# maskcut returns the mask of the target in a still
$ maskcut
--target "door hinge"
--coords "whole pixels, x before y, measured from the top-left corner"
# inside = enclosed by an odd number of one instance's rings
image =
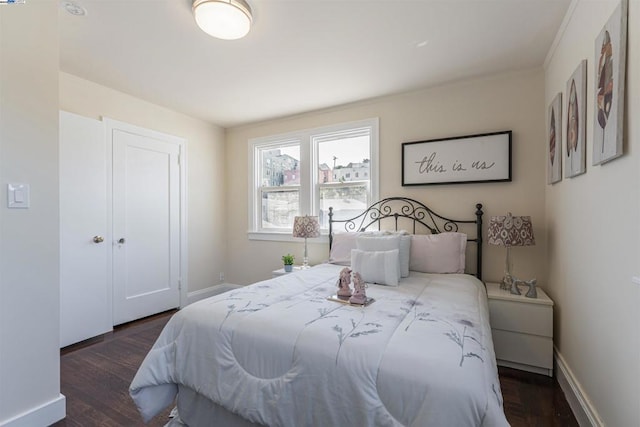
[[[178,164],[179,165],[181,165],[181,154],[178,154],[177,158]]]
[[[182,288],[182,283],[181,279],[178,279],[178,289],[181,290]]]

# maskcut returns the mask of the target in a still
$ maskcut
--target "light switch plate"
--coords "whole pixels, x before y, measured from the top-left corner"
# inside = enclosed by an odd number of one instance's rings
[[[29,208],[30,204],[30,188],[29,184],[19,183],[7,183],[7,204],[8,208]]]

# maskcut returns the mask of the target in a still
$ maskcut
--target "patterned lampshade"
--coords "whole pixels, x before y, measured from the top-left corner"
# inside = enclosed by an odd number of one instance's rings
[[[528,246],[535,245],[535,240],[530,216],[514,216],[510,213],[505,216],[492,216],[490,222],[488,232],[489,244],[509,247],[512,246]]]
[[[304,238],[314,238],[320,236],[320,226],[319,221],[317,216],[296,216],[294,220],[293,231],[293,237]]]

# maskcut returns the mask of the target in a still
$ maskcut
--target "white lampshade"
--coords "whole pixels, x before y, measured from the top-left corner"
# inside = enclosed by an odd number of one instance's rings
[[[233,40],[241,38],[247,35],[250,30],[252,22],[252,16],[250,6],[243,0],[195,0],[193,4],[193,11],[197,25],[205,32],[214,37],[226,40]]]

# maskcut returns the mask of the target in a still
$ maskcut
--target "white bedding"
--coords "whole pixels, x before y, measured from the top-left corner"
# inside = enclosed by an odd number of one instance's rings
[[[130,392],[144,419],[148,420],[174,401],[180,383],[248,420],[271,426],[508,426],[504,415],[488,316],[486,296],[483,284],[472,276],[455,274],[437,275],[413,272],[396,287],[369,285],[366,293],[377,301],[364,308],[344,305],[325,299],[335,291],[340,266],[326,264],[255,284],[192,304],[174,315],[143,362],[130,387]]]

